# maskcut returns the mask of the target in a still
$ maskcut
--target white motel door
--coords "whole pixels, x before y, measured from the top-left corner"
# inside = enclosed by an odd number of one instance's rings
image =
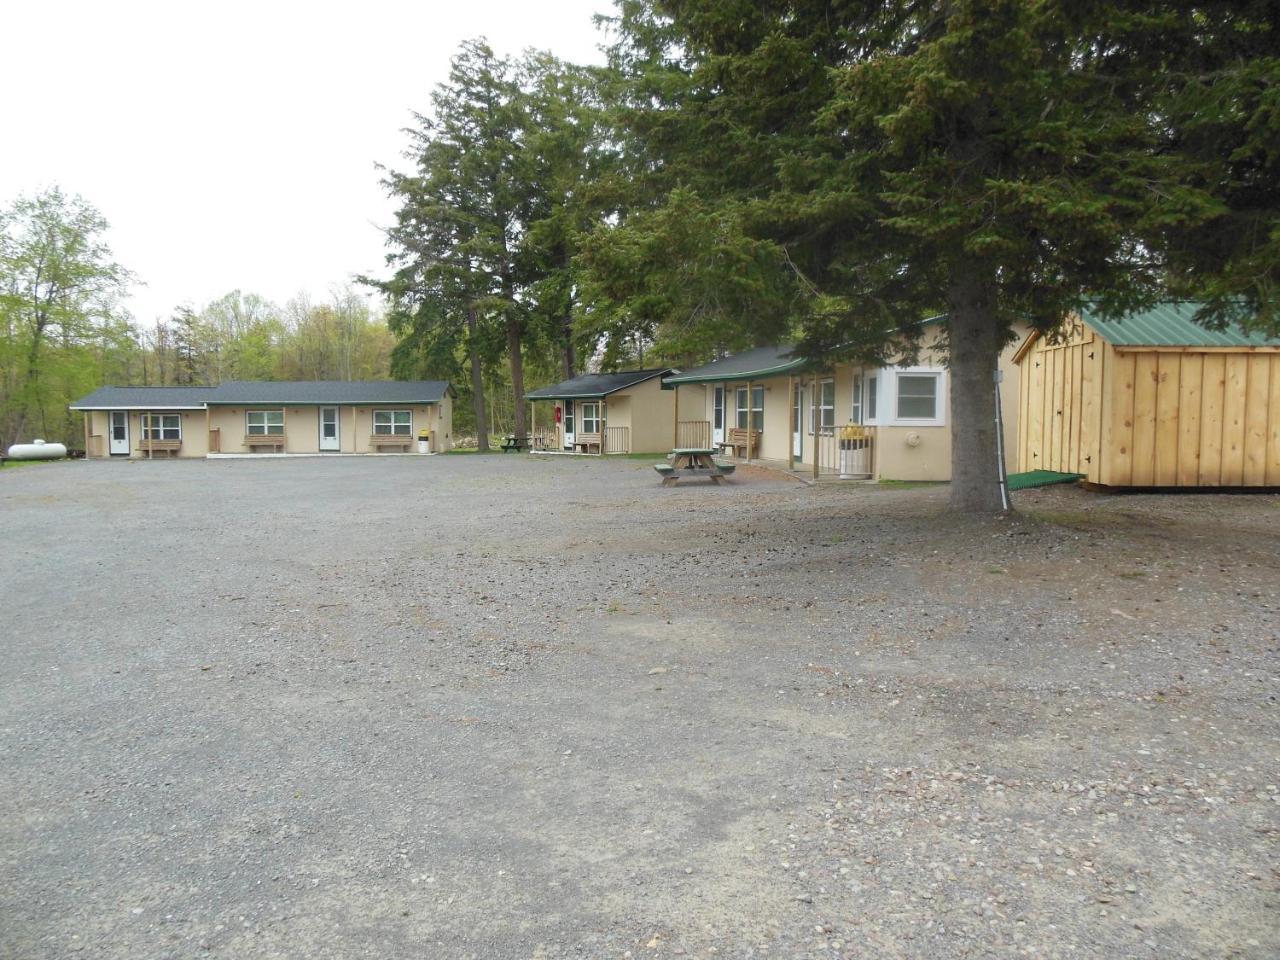
[[[319,450],[324,451],[336,451],[340,450],[338,411],[338,407],[321,407],[319,412],[320,422],[320,429]]]
[[[797,459],[802,459],[803,453],[803,406],[804,390],[798,382],[794,387],[793,395],[792,412],[793,456]]]
[[[114,455],[129,455],[129,439],[128,416],[127,411],[109,411],[109,454]]]
[[[570,451],[574,450],[575,438],[575,406],[573,400],[564,400],[562,418],[564,438],[563,448]]]

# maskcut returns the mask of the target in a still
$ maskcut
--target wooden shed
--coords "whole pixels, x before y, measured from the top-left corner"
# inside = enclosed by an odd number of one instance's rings
[[[1014,358],[1019,368],[1019,462],[1022,470],[1047,470],[1082,474],[1090,483],[1119,487],[1280,487],[1280,341],[1234,329],[1211,331],[1193,322],[1197,304],[1179,301],[1118,319],[1104,319],[1088,309],[1068,319],[1060,337],[1031,336]]]

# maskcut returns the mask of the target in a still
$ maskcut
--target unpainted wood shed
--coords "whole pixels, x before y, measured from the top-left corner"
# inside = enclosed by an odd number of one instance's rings
[[[1087,310],[1068,318],[1059,337],[1031,336],[1014,359],[1019,369],[1019,462],[1023,470],[1048,470],[1083,474],[1088,481],[1114,487],[1280,487],[1280,341],[1234,329],[1211,331],[1193,322],[1197,303],[1170,303],[1114,321]]]

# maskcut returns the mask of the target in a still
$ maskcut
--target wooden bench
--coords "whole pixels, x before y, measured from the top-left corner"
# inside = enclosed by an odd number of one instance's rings
[[[370,437],[370,448],[379,448],[389,446],[398,446],[403,448],[407,451],[411,450],[412,446],[415,441],[412,436],[403,434],[376,434]]]
[[[251,435],[244,438],[243,445],[251,450],[260,447],[278,447],[283,452],[285,444],[285,437],[281,434],[274,435]]]
[[[159,439],[150,440],[144,439],[139,441],[138,453],[150,456],[154,453],[163,453],[167,456],[176,456],[181,446],[181,441],[176,439],[165,440]]]
[[[745,459],[751,459],[759,454],[759,446],[760,432],[752,429],[734,427],[727,430],[726,439],[718,444],[733,455]]]
[[[593,445],[597,453],[602,453],[602,437],[600,433],[580,433],[575,436],[575,449],[581,447],[584,453],[590,453]]]

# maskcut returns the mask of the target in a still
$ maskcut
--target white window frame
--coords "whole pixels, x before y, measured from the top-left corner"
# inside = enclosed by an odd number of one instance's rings
[[[246,410],[245,414],[246,436],[284,436],[284,409],[267,409],[265,410]],[[278,425],[266,419],[272,416],[279,416],[278,431],[269,428]],[[256,424],[252,421],[254,417],[262,417],[262,422]],[[261,429],[254,430],[255,426]]]
[[[409,409],[375,409],[372,414],[373,436],[398,436],[413,437],[413,412]],[[385,417],[389,418],[383,426],[390,428],[380,430],[379,417]],[[403,424],[397,423],[397,417],[403,416],[404,420]],[[402,430],[396,428],[402,424],[406,429]]]
[[[826,436],[833,435],[835,426],[835,400],[836,392],[834,376],[819,379],[817,391],[809,407],[809,434],[813,436],[816,418],[820,434]],[[831,404],[824,403],[823,395],[829,384],[831,395]],[[825,424],[828,414],[830,422]]]
[[[879,391],[881,383],[886,379],[882,371],[878,370],[863,376],[864,389],[863,412],[863,424],[868,425],[876,425],[880,422],[878,417],[879,403]]]
[[[597,434],[601,432],[601,406],[599,401],[585,401],[580,404],[579,414],[580,432],[584,435]],[[588,429],[588,423],[594,424],[594,428]]]
[[[177,413],[156,413],[148,412],[141,415],[142,436],[144,440],[153,440],[157,441],[172,440],[182,441],[182,415]],[[156,429],[153,425],[155,420],[159,420],[160,424],[158,429],[159,435],[152,435]],[[176,428],[165,424],[166,419],[173,419],[176,423]],[[176,429],[176,435],[170,436],[166,435],[171,431]]]
[[[740,429],[752,429],[761,434],[763,433],[764,414],[764,386],[760,384],[753,384],[750,388],[751,398],[745,397],[749,389],[745,386],[739,386],[735,388],[735,428]],[[753,424],[757,414],[759,419],[759,426]],[[758,394],[759,406],[754,405]]]
[[[892,381],[892,391],[889,396],[893,404],[893,423],[906,426],[940,426],[945,425],[946,382],[944,369],[936,367],[915,366],[895,369]],[[900,393],[899,385],[901,377],[932,377],[935,381],[935,415],[931,417],[904,417],[899,414]]]

